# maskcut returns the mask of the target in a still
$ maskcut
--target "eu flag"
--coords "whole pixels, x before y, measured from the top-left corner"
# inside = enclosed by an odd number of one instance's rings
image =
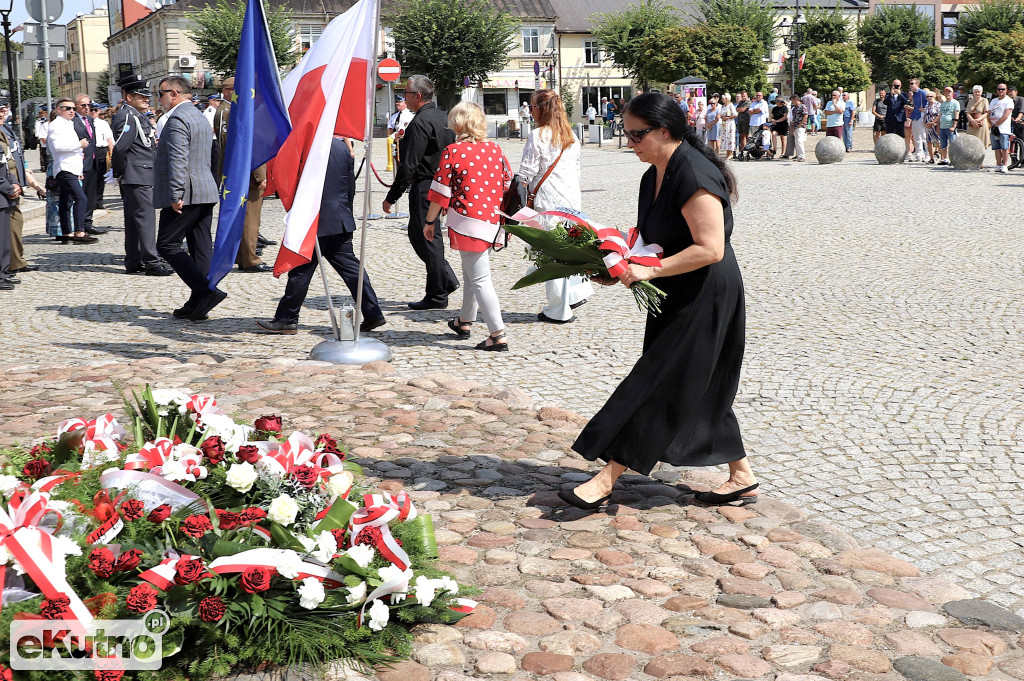
[[[208,278],[210,289],[214,289],[233,266],[242,237],[251,172],[275,157],[292,129],[281,92],[276,61],[261,0],[248,0],[242,29],[224,157],[219,214],[214,247]]]

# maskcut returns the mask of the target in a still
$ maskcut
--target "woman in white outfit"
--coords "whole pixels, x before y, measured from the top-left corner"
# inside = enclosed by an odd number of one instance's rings
[[[580,168],[580,144],[572,131],[560,96],[552,89],[540,89],[532,95],[530,106],[537,127],[531,131],[524,149],[519,174],[528,186],[530,195],[536,193],[533,206],[538,212],[558,208],[581,209]],[[590,280],[580,275],[546,282],[547,304],[537,316],[543,322],[562,324],[574,321],[573,309],[584,303],[593,290]]]

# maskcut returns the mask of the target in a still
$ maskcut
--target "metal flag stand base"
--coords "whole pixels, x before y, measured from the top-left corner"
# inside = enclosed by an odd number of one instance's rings
[[[375,361],[391,361],[392,357],[390,350],[387,345],[375,339],[363,337],[357,340],[343,341],[331,339],[320,342],[310,351],[310,359],[338,364],[362,365]]]

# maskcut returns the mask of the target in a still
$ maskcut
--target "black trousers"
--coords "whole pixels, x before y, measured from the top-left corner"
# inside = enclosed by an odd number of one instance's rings
[[[131,270],[141,267],[152,269],[159,265],[156,244],[156,222],[153,204],[153,186],[120,184],[120,191],[124,206],[125,244],[125,269]]]
[[[169,208],[161,209],[157,239],[157,251],[191,290],[191,295],[186,305],[190,305],[210,290],[206,278],[209,270],[212,253],[212,243],[211,229],[214,204],[185,205],[180,214]],[[181,245],[183,239],[188,243],[188,253],[183,249]]]
[[[97,158],[95,162],[96,171],[95,174],[95,189],[96,195],[95,208],[104,208],[104,195],[106,186],[104,176],[107,170],[106,157],[102,158]]]
[[[10,225],[13,206],[0,209],[0,281],[6,281],[12,276],[9,272],[11,259],[11,230]]]
[[[439,229],[433,241],[427,241],[423,234],[423,228],[429,203],[426,196],[430,185],[430,180],[412,184],[409,193],[409,206],[410,220],[408,226],[408,238],[416,254],[426,266],[425,298],[431,302],[438,303],[446,302],[448,295],[459,287],[459,282],[454,272],[444,257],[444,240]]]
[[[48,166],[49,158],[47,146],[44,144],[39,146],[40,163],[40,167],[41,171],[45,172]]]
[[[342,234],[318,237],[322,254],[343,279],[353,298],[357,295],[359,261],[355,256],[352,243],[353,232]],[[287,323],[297,323],[301,307],[307,295],[310,284],[319,263],[315,254],[310,263],[295,268],[289,271],[285,292],[279,303],[275,316],[276,321]],[[364,287],[361,309],[362,319],[373,321],[383,317],[376,294],[371,284],[368,274],[364,271],[363,283]]]
[[[79,177],[68,171],[60,171],[56,177],[59,189],[59,216],[62,235],[67,236],[74,232],[80,232],[84,230],[84,220],[86,211],[87,197],[83,186],[83,182]]]
[[[887,121],[885,123],[885,130],[887,134],[893,133],[905,138],[905,122]]]
[[[97,197],[97,169],[95,163],[92,169],[83,172],[83,179],[82,183],[87,200],[84,212],[84,227],[90,230],[93,226],[93,214],[96,207]]]

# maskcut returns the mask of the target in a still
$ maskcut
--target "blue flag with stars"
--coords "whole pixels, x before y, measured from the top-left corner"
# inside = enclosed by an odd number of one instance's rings
[[[275,157],[292,129],[282,95],[276,61],[261,0],[248,0],[242,30],[225,148],[220,195],[220,206],[214,246],[208,278],[210,289],[214,289],[233,266],[242,239],[251,172]]]

